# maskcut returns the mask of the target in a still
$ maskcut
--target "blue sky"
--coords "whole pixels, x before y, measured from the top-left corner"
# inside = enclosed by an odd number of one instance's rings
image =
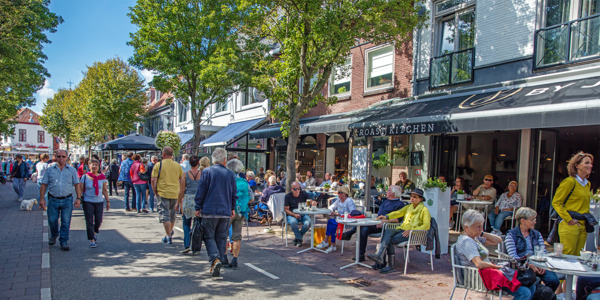
[[[126,60],[133,55],[133,48],[125,44],[129,39],[129,33],[136,31],[136,27],[130,23],[130,19],[127,15],[130,6],[135,6],[136,0],[52,0],[50,7],[51,11],[63,17],[64,23],[58,26],[56,34],[47,34],[52,43],[45,45],[44,52],[48,57],[45,65],[51,75],[47,80],[43,89],[36,94],[36,104],[32,109],[40,114],[47,97],[51,97],[60,88],[70,88],[67,82],[72,81],[74,86],[83,79],[82,71],[97,61],[104,61],[112,57],[118,56]],[[150,79],[150,72],[145,71],[141,74]]]

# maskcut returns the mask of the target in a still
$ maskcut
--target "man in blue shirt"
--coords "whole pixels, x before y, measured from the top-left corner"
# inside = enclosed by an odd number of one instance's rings
[[[75,208],[79,208],[81,204],[81,190],[76,169],[66,164],[68,153],[64,150],[58,150],[55,155],[58,163],[50,165],[43,177],[40,189],[40,195],[44,195],[48,189],[48,204],[47,208],[48,224],[51,235],[49,239],[49,245],[54,245],[60,232],[60,242],[61,250],[66,251],[70,250],[67,244],[69,236],[70,225],[73,207],[73,196],[76,194]],[[46,200],[41,196],[39,203],[40,209],[46,209]],[[61,220],[60,229],[58,223],[59,215]]]
[[[330,173],[326,173],[325,176],[325,181],[323,181],[320,185],[320,187],[323,187],[327,182],[331,187],[332,182],[331,179],[331,175]]]
[[[405,202],[400,200],[400,198],[403,192],[400,186],[393,185],[388,188],[387,194],[387,200],[384,200],[380,207],[378,212],[378,216],[384,216],[392,212],[399,210],[407,204]],[[375,225],[371,226],[362,226],[360,234],[359,262],[365,261],[365,254],[368,238],[370,234],[375,233],[381,233],[382,231],[381,225]],[[342,234],[342,240],[350,240],[353,234],[356,233],[356,227]]]
[[[124,199],[126,206],[126,211],[135,211],[137,210],[135,198],[136,198],[135,191],[131,178],[130,173],[130,169],[133,163],[132,156],[135,154],[131,151],[127,153],[127,159],[122,162],[120,166],[119,173],[118,181],[122,181],[124,190],[125,190],[125,195]],[[129,195],[131,189],[132,193],[131,204],[132,208],[130,208],[129,199]]]

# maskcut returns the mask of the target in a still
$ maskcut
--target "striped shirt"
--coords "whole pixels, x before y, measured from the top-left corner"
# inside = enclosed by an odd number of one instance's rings
[[[512,234],[507,234],[506,237],[505,243],[508,255],[516,259],[518,259],[523,258],[519,257],[517,253],[516,242]],[[534,251],[532,241],[532,236],[531,234],[525,237],[526,245],[527,243],[526,249],[526,253],[523,257],[524,257],[528,254],[534,254]],[[544,249],[544,253],[546,253],[545,244],[544,245],[544,240],[541,234],[539,234],[538,243],[538,245],[542,246]]]

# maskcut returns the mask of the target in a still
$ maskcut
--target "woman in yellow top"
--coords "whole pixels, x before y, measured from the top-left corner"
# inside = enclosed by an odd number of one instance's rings
[[[431,216],[429,211],[422,202],[425,200],[422,189],[415,188],[411,193],[410,201],[412,205],[408,205],[399,210],[384,216],[379,216],[378,219],[384,222],[399,223],[399,218],[404,218],[402,224],[394,229],[386,229],[381,239],[380,245],[377,253],[367,255],[368,258],[375,261],[380,264],[384,264],[383,256],[387,248],[388,260],[388,266],[379,270],[380,273],[385,274],[390,273],[395,271],[395,249],[394,245],[408,241],[411,230],[429,230],[430,226]]]
[[[568,171],[569,177],[563,180],[557,190],[552,202],[554,208],[562,220],[559,224],[558,230],[560,241],[564,246],[562,253],[572,255],[580,256],[580,249],[584,247],[587,238],[587,234],[584,221],[579,221],[571,218],[568,211],[574,211],[582,214],[589,213],[590,205],[590,184],[587,180],[592,171],[593,157],[591,154],[580,152],[572,157],[567,167]]]

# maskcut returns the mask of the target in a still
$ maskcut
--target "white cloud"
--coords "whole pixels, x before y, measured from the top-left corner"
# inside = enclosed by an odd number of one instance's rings
[[[147,84],[151,81],[153,80],[154,76],[155,75],[153,71],[149,70],[143,70],[142,69],[141,74],[145,79],[145,83]]]
[[[35,112],[40,113],[41,113],[41,110],[46,102],[48,98],[49,98],[53,97],[55,93],[54,89],[50,88],[50,81],[46,78],[43,88],[36,93],[36,102],[35,106],[31,107]]]

